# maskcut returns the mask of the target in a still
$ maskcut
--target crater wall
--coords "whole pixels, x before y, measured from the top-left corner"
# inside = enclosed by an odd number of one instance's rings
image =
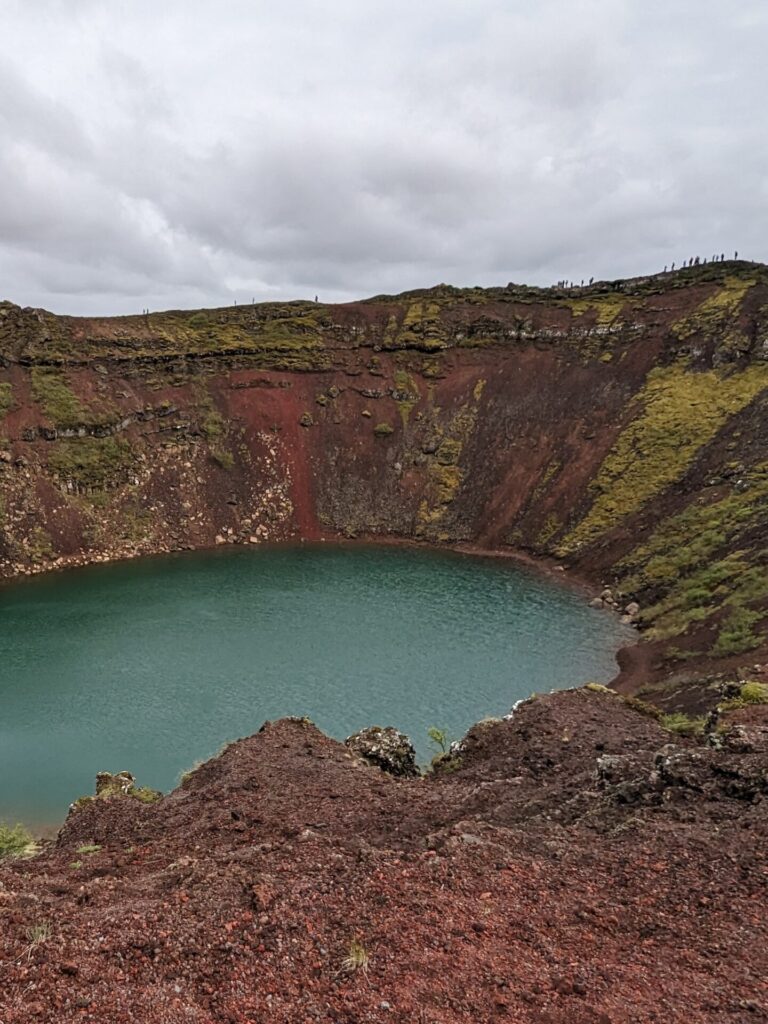
[[[8,577],[91,561],[218,544],[329,538],[382,537],[522,552],[556,562],[611,593],[621,609],[635,601],[644,641],[622,658],[621,685],[654,689],[659,700],[701,699],[710,677],[766,661],[768,449],[768,267],[743,263],[719,263],[651,277],[560,290],[517,287],[486,289],[437,288],[336,306],[301,302],[84,320],[0,303],[0,573]]]

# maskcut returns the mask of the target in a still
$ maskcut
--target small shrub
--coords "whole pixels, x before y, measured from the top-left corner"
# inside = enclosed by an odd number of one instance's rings
[[[12,827],[0,823],[0,858],[15,858],[29,856],[36,852],[37,847],[32,836],[22,825],[18,824]]]
[[[427,729],[427,734],[430,741],[439,752],[441,754],[446,754],[450,745],[450,741],[446,730],[432,726]]]
[[[394,428],[389,423],[383,422],[377,424],[374,428],[374,434],[381,437],[390,435],[394,432]]]
[[[92,855],[101,851],[102,847],[98,844],[86,844],[76,848],[76,853],[79,855]]]

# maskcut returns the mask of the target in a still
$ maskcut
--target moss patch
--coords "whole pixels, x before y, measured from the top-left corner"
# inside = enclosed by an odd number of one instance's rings
[[[13,406],[13,391],[11,383],[7,382],[0,382],[0,418],[4,418]]]
[[[677,320],[672,326],[673,333],[682,340],[697,334],[709,336],[722,332],[724,324],[736,315],[746,293],[756,282],[752,279],[744,279],[728,276],[717,290],[700,304],[694,312]]]
[[[85,424],[89,417],[86,410],[74,394],[64,376],[57,371],[41,367],[33,367],[31,371],[31,386],[32,398],[42,409],[46,416],[59,426],[66,427],[73,427]]]
[[[613,323],[621,314],[626,303],[626,299],[623,295],[611,294],[607,294],[581,298],[568,299],[564,301],[576,319],[588,313],[594,314],[596,323],[601,326],[607,326]]]
[[[592,543],[681,477],[703,445],[709,442],[728,419],[749,404],[768,383],[768,366],[750,366],[742,372],[727,374],[716,371],[692,372],[680,363],[651,371],[637,400],[640,408],[603,462],[591,486],[596,496],[589,512],[567,536],[559,550],[560,554],[570,554]]]
[[[115,484],[125,477],[133,462],[133,453],[129,444],[125,439],[111,436],[102,438],[89,437],[61,440],[53,445],[48,457],[48,466],[62,483],[70,483],[77,489],[103,488]]]

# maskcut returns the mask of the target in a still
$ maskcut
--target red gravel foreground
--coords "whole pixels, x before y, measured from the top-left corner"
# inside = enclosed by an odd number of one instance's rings
[[[764,707],[736,713],[713,747],[675,737],[613,695],[581,690],[536,699],[520,707],[511,720],[478,725],[469,733],[455,769],[428,779],[398,780],[368,765],[303,721],[283,720],[230,747],[156,805],[125,798],[102,799],[71,813],[56,843],[32,860],[1,863],[0,873],[0,1023],[53,1022],[236,1024],[265,1021],[316,1024],[515,1022],[542,1024],[753,1022],[768,1020],[768,801],[768,716]]]

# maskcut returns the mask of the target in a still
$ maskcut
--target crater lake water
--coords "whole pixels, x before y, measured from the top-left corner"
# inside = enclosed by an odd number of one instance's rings
[[[210,757],[227,741],[254,733],[266,719],[304,714],[339,739],[369,724],[394,725],[411,735],[423,763],[432,756],[425,731],[433,724],[457,739],[480,717],[506,714],[515,702],[537,691],[611,679],[617,671],[615,652],[634,635],[611,614],[590,608],[583,594],[512,561],[408,548],[320,544],[258,549],[225,549],[96,566],[13,582],[0,591],[0,820],[22,821],[33,827],[61,822],[72,799],[93,792],[96,771],[130,769],[140,783],[168,791],[194,762]]]

